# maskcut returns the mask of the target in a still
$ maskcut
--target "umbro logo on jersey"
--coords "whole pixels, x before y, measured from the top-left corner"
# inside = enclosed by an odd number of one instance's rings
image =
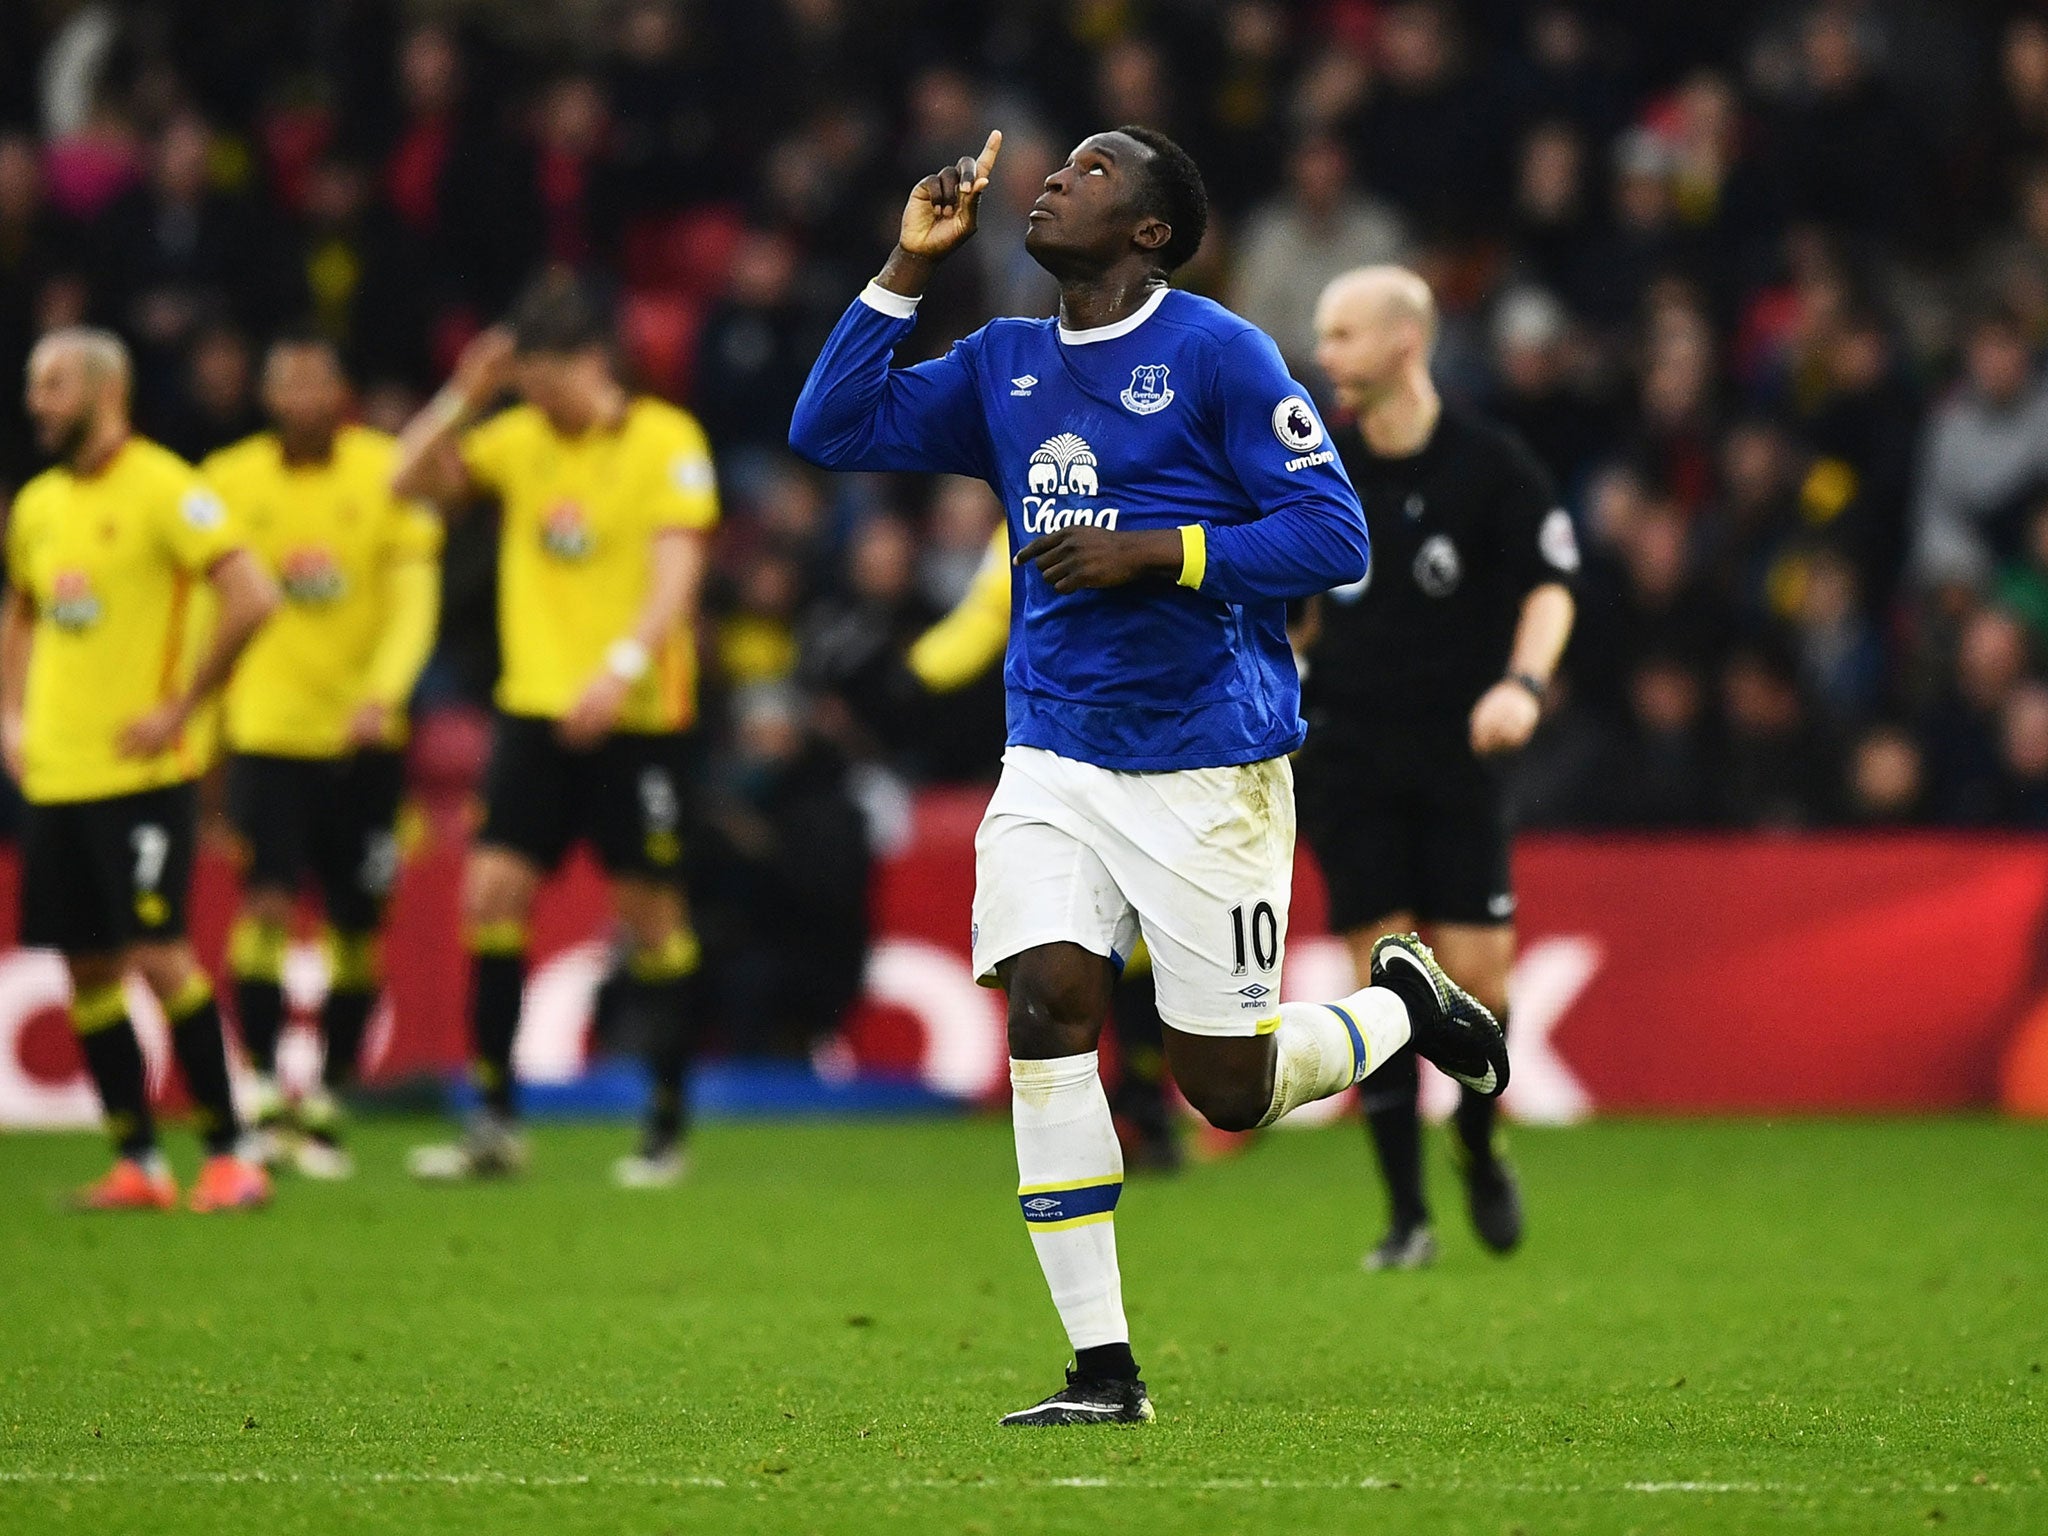
[[[1169,406],[1175,397],[1174,392],[1166,382],[1171,369],[1165,365],[1142,365],[1134,368],[1130,385],[1122,391],[1120,398],[1123,405],[1132,412],[1141,415],[1153,414]]]
[[[1013,397],[1029,397],[1033,389],[1039,381],[1035,376],[1027,375],[1011,379],[1013,387],[1011,393]]]
[[[1071,526],[1086,525],[1115,529],[1120,508],[1062,504],[1062,497],[1092,498],[1100,494],[1099,461],[1089,444],[1075,433],[1062,433],[1044,442],[1031,456],[1027,466],[1028,492],[1021,497],[1024,533],[1033,536]]]

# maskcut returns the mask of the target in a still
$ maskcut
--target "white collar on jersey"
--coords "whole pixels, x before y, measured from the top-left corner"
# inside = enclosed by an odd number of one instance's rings
[[[1172,289],[1162,285],[1132,314],[1121,320],[1102,326],[1078,330],[1069,329],[1063,323],[1058,326],[1058,339],[1066,345],[1082,345],[1113,340],[1131,333],[1149,319]]]

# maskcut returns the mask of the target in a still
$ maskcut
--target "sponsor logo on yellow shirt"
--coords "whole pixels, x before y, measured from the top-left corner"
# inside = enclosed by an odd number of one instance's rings
[[[323,547],[309,544],[287,552],[280,563],[279,580],[283,592],[288,600],[309,605],[326,605],[339,600],[346,593],[347,583],[335,556]]]
[[[52,582],[48,616],[57,627],[68,632],[83,632],[98,622],[103,614],[103,604],[93,588],[88,574],[79,570],[65,570],[57,573]]]
[[[540,537],[543,548],[551,555],[561,560],[578,561],[588,558],[592,551],[594,541],[584,509],[575,501],[564,501],[551,508],[541,522]]]

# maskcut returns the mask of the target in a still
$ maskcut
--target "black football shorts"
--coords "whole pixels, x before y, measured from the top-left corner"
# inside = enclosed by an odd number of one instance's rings
[[[365,933],[377,928],[398,870],[395,823],[404,787],[403,756],[394,751],[372,749],[326,760],[255,754],[233,754],[228,766],[228,810],[247,857],[245,885],[298,892],[309,876],[320,891],[328,923],[344,933]]]
[[[1296,765],[1299,823],[1329,887],[1331,931],[1341,934],[1371,926],[1396,913],[1410,913],[1418,923],[1495,925],[1512,922],[1516,908],[1510,869],[1511,837],[1499,767],[1471,752],[1460,722],[1433,730],[1393,729],[1373,741],[1350,739],[1312,729]]]
[[[25,806],[22,829],[21,943],[73,955],[112,954],[137,943],[176,940],[185,936],[187,899],[195,843],[196,791],[191,782],[107,798]]]
[[[499,714],[486,787],[486,817],[478,842],[519,853],[544,870],[554,869],[576,841],[587,840],[608,874],[665,882],[681,881],[687,736],[683,733],[615,733],[588,750],[572,750],[560,741],[555,720]]]

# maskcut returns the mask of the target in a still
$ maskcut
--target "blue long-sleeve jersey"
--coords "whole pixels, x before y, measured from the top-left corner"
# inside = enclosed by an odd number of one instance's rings
[[[1050,320],[998,320],[955,344],[941,360],[894,368],[893,353],[913,325],[914,302],[871,285],[842,318],[813,367],[792,419],[790,445],[812,463],[839,470],[951,472],[985,479],[1006,505],[1013,551],[1046,532],[1082,523],[1123,530],[1201,528],[1181,585],[1158,580],[1062,595],[1032,566],[1015,568],[1006,670],[1008,741],[1113,769],[1153,771],[1240,764],[1287,753],[1302,743],[1298,677],[1285,634],[1285,601],[1359,580],[1368,568],[1368,537],[1362,508],[1310,402],[1265,334],[1210,300],[1163,288],[1126,321],[1076,333]]]

